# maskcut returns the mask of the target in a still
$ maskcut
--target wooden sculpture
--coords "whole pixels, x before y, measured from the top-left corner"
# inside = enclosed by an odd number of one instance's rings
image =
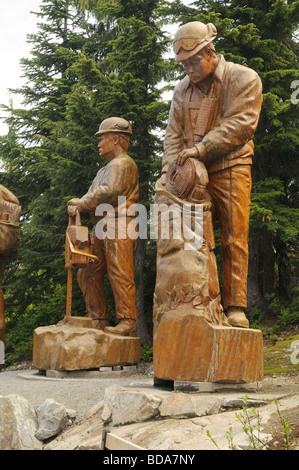
[[[4,362],[5,324],[5,311],[4,298],[2,290],[2,265],[3,261],[11,257],[17,253],[20,241],[20,231],[18,223],[21,213],[21,207],[18,200],[8,189],[1,185],[0,186],[0,370],[3,366]]]
[[[97,207],[102,204],[108,204],[112,207],[116,230],[115,236],[100,239],[94,230],[92,236],[92,253],[98,257],[98,261],[78,271],[78,281],[84,296],[88,315],[92,318],[94,327],[109,333],[125,336],[137,336],[137,321],[134,275],[134,249],[135,241],[127,233],[123,236],[118,236],[118,219],[125,216],[127,225],[132,218],[128,213],[128,208],[138,202],[139,194],[138,169],[133,159],[127,154],[127,150],[132,132],[129,122],[121,118],[113,117],[107,119],[102,122],[96,135],[100,139],[99,144],[100,156],[108,160],[108,164],[98,172],[88,192],[81,199],[73,199],[68,202],[68,214],[73,215],[77,211],[90,217],[95,226],[99,220],[96,213]],[[104,289],[104,277],[107,272],[114,295],[116,316],[119,321],[117,327],[109,326],[108,313]],[[124,206],[119,206],[119,196],[125,199]]]
[[[181,63],[186,75],[175,87],[165,136],[162,166],[162,175],[156,186],[156,204],[178,204],[183,211],[184,207],[197,204],[202,206],[203,232],[203,244],[198,250],[185,250],[185,240],[157,240],[157,277],[154,308],[154,374],[161,379],[227,381],[238,382],[256,380],[262,376],[261,332],[248,330],[249,324],[245,314],[247,302],[248,237],[251,182],[251,166],[253,154],[253,137],[258,122],[262,101],[262,86],[258,74],[249,68],[226,61],[222,55],[216,55],[213,42],[218,32],[212,23],[206,24],[194,21],[181,26],[175,36],[173,46],[176,60]],[[220,293],[215,256],[212,219],[218,216],[221,234],[223,277],[223,308],[220,302]],[[232,359],[229,352],[236,347],[238,352]]]

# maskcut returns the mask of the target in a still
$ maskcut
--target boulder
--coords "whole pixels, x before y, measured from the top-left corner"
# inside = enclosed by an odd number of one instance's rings
[[[102,415],[102,420],[106,423],[110,422],[114,425],[122,425],[134,422],[140,422],[155,418],[159,413],[159,408],[161,401],[157,396],[140,391],[135,391],[123,390],[118,385],[114,385],[105,389],[104,403],[104,407]]]
[[[38,423],[35,411],[34,409],[26,399],[18,395],[13,394],[6,396],[0,396],[0,450],[41,450],[42,446],[42,442],[36,438],[35,434],[38,427]]]
[[[57,402],[52,399],[48,399],[36,409],[36,413],[38,421],[39,426],[35,434],[35,435],[39,440],[43,441],[55,436],[66,429],[68,425],[72,424],[76,416],[76,412],[73,410],[69,410],[63,405]]]
[[[118,386],[113,386],[106,389],[106,397],[91,409],[86,415],[83,421],[62,433],[44,447],[45,450],[102,450],[102,431],[108,428],[115,435],[145,449],[157,451],[158,450],[214,450],[218,448],[222,450],[228,450],[231,445],[228,438],[228,430],[232,438],[232,443],[239,449],[249,449],[249,440],[241,422],[236,416],[235,408],[242,408],[244,404],[244,397],[240,394],[218,394],[214,398],[207,394],[188,394],[155,390],[152,394],[147,391],[125,389]],[[270,421],[277,414],[276,405],[272,400],[277,397],[281,410],[291,410],[295,417],[298,412],[298,395],[286,397],[282,394],[251,397],[247,397],[247,403],[254,407],[259,406],[258,414],[262,420],[262,426],[259,435],[263,442],[267,443],[272,439]],[[252,427],[257,428],[257,419],[252,421]],[[146,419],[152,414],[153,418]],[[213,440],[207,434],[210,433]]]

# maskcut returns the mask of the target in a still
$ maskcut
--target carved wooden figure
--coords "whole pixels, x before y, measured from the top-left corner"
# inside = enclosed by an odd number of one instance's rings
[[[129,122],[121,118],[113,117],[102,122],[96,135],[99,139],[99,154],[108,160],[108,164],[99,170],[88,191],[83,197],[71,199],[68,203],[69,224],[66,231],[65,267],[68,271],[67,305],[65,318],[57,324],[38,328],[34,331],[33,346],[33,366],[41,370],[74,371],[128,365],[136,365],[140,360],[141,342],[137,335],[133,252],[135,241],[125,226],[132,221],[133,216],[128,213],[130,207],[138,201],[139,194],[138,171],[135,162],[127,153],[130,136],[132,132]],[[88,316],[71,316],[72,282],[73,269],[78,269],[78,283],[83,293]],[[109,326],[107,305],[104,287],[104,277],[107,273],[114,294],[116,315],[119,322],[115,327]],[[88,228],[81,225],[81,215],[90,219],[94,226],[93,230],[90,234]],[[107,212],[109,212],[115,232],[105,227]],[[98,224],[102,225],[102,231],[98,229]]]
[[[135,295],[134,270],[134,251],[135,240],[130,237],[126,229],[132,218],[128,213],[129,207],[138,202],[139,192],[138,169],[133,159],[127,154],[127,150],[132,132],[129,122],[121,118],[113,117],[107,119],[102,122],[96,135],[99,139],[99,150],[100,156],[108,160],[108,164],[98,172],[88,192],[81,199],[73,199],[68,202],[68,213],[73,216],[77,209],[82,215],[90,217],[95,226],[101,219],[96,210],[100,204],[109,204],[113,209],[113,217],[115,217],[115,235],[107,236],[102,239],[98,237],[95,228],[91,236],[91,253],[96,256],[99,260],[78,271],[78,281],[84,296],[88,315],[92,319],[94,327],[109,333],[125,336],[137,336],[137,319]],[[114,294],[116,317],[120,321],[116,327],[109,326],[107,306],[104,289],[104,277],[107,273]],[[122,225],[121,221],[122,217],[126,221],[125,233],[120,233]],[[122,202],[119,206],[119,196]]]
[[[0,370],[3,366],[4,362],[5,323],[5,309],[4,298],[2,290],[2,262],[17,253],[19,247],[20,237],[20,230],[17,223],[19,220],[21,213],[21,207],[18,200],[8,189],[1,185],[0,186]]]
[[[252,338],[257,335],[259,347],[254,350],[256,360],[250,359],[253,343],[248,342],[240,356],[232,360],[225,356],[231,348],[220,349],[227,337],[227,345],[231,345],[232,338],[238,336],[235,345],[243,342],[249,324],[245,314],[247,302],[248,237],[251,182],[251,166],[253,154],[253,137],[258,122],[262,101],[262,86],[258,74],[249,68],[226,61],[222,55],[216,55],[213,42],[218,32],[212,23],[191,22],[180,27],[175,36],[173,46],[176,60],[182,64],[187,75],[175,87],[165,136],[162,166],[162,175],[156,186],[156,203],[164,202],[170,206],[175,202],[182,208],[187,205],[202,204],[203,218],[203,245],[197,250],[186,250],[184,237],[180,243],[172,239],[168,241],[157,238],[157,276],[154,311],[154,368],[156,377],[181,380],[222,380],[241,381],[256,380],[262,376],[260,332],[246,335]],[[214,249],[213,227],[212,221],[215,217],[219,219],[221,234],[223,277],[223,300],[227,315],[223,315]],[[230,373],[225,372],[219,361],[235,362]],[[201,343],[205,336],[207,341],[206,346]]]

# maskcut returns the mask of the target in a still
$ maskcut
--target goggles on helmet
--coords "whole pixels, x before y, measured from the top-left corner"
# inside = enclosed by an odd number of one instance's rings
[[[173,44],[173,49],[176,56],[176,60],[180,61],[185,59],[189,57],[193,50],[195,53],[205,46],[213,41],[217,34],[217,30],[215,26],[211,23],[205,24],[198,22],[190,22],[180,27],[177,32]]]

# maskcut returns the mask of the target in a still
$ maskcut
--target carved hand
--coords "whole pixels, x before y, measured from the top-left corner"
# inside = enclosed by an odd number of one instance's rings
[[[68,200],[67,206],[67,210],[69,215],[71,216],[75,216],[76,211],[78,204],[79,206],[80,199],[79,199],[74,198],[69,201]]]
[[[185,149],[179,153],[175,161],[178,165],[182,165],[185,163],[186,159],[190,157],[191,158],[198,157],[198,151],[196,147],[192,147],[192,148]]]

